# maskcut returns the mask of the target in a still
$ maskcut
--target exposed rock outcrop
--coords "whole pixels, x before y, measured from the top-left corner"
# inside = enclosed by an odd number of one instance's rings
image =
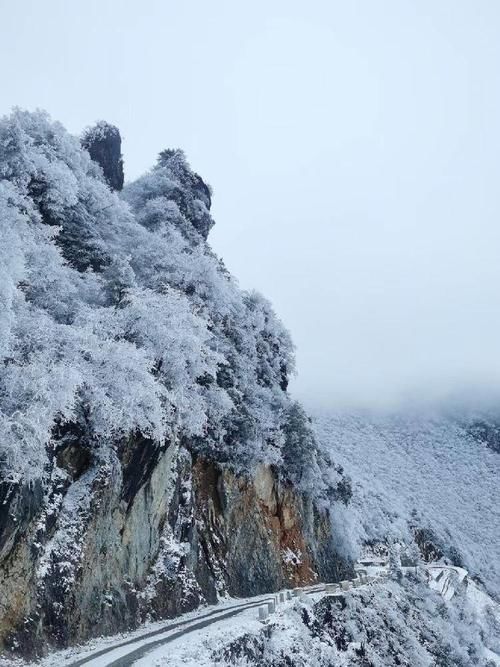
[[[118,128],[104,121],[99,121],[96,125],[88,129],[84,134],[82,138],[82,145],[89,153],[92,159],[101,166],[105,179],[112,190],[121,191],[124,184],[124,176],[123,161],[121,151],[121,136]]]
[[[198,174],[191,170],[182,151],[178,150],[167,149],[160,153],[158,163],[162,167],[168,167],[177,176],[180,187],[174,188],[169,192],[169,198],[177,204],[181,213],[192,225],[197,232],[206,240],[214,222],[210,214],[211,202],[211,192],[209,187]]]
[[[54,456],[44,495],[13,483],[5,495],[7,511],[2,516],[24,520],[22,532],[13,521],[4,526],[0,556],[0,586],[2,590],[0,640],[6,649],[32,655],[43,653],[50,645],[61,647],[95,636],[98,618],[100,634],[133,628],[147,618],[170,617],[206,602],[212,603],[225,594],[250,595],[325,579],[340,579],[349,569],[334,550],[330,517],[288,485],[280,483],[270,467],[261,465],[254,478],[243,478],[195,456],[177,442],[161,448],[139,437],[125,440],[111,459],[101,461],[98,457],[75,478],[66,469],[74,470],[86,459],[85,446],[65,450],[65,456]]]

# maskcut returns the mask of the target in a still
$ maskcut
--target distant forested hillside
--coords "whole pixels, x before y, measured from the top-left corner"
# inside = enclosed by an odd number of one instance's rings
[[[363,543],[384,540],[401,540],[411,545],[415,537],[429,559],[445,558],[457,565],[462,565],[483,582],[490,593],[500,599],[500,455],[498,451],[498,425],[490,415],[473,414],[466,410],[459,414],[376,415],[367,413],[322,413],[315,416],[314,423],[321,445],[331,451],[353,481],[353,496],[351,504],[344,512],[346,532],[355,552]]]

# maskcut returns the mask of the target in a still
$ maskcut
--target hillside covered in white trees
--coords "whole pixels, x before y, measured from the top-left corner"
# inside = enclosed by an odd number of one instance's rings
[[[353,578],[357,559],[388,558],[390,575],[346,596],[294,600],[267,623],[236,624],[210,635],[200,645],[187,642],[177,653],[181,664],[388,667],[468,667],[500,664],[499,422],[492,413],[385,414],[328,412],[310,418],[288,391],[289,376],[294,372],[294,348],[287,331],[264,296],[241,288],[209,246],[212,192],[179,150],[163,149],[151,170],[133,182],[126,182],[119,129],[102,121],[76,138],[46,114],[17,111],[0,120],[0,591],[0,662],[7,665],[48,655],[45,664],[56,665],[61,653],[98,636],[135,632],[146,622],[156,623],[237,597],[253,599],[276,591]]]
[[[499,423],[493,410],[478,411],[465,407],[460,410],[440,409],[389,414],[326,412],[318,413],[314,418],[315,429],[322,446],[332,451],[353,482],[353,499],[344,512],[347,540],[355,554],[359,554],[364,545],[396,542],[407,547],[409,559],[418,553],[429,561],[440,561],[466,568],[471,576],[500,603],[500,546]]]
[[[1,427],[4,435],[2,453],[3,467],[14,475],[38,477],[45,466],[46,446],[57,427],[73,422],[102,444],[135,430],[158,441],[179,432],[193,438],[203,437],[203,447],[228,459],[241,469],[261,461],[280,463],[283,459],[281,429],[291,404],[285,392],[288,373],[293,372],[293,351],[289,336],[266,301],[257,294],[242,292],[204,242],[211,224],[209,188],[191,170],[181,151],[164,151],[152,171],[126,187],[121,195],[111,192],[95,164],[77,140],[41,113],[17,112],[0,123],[1,267]],[[229,430],[242,435],[224,446]]]
[[[349,565],[328,520],[331,503],[348,503],[349,489],[334,462],[319,452],[305,412],[287,393],[289,375],[294,372],[294,353],[289,334],[261,294],[241,290],[206,241],[212,225],[211,191],[179,150],[163,149],[151,171],[125,186],[119,129],[102,121],[76,138],[42,112],[17,111],[0,120],[0,449],[0,641],[6,650],[37,654],[51,645],[64,646],[89,637],[136,626],[146,618],[163,618],[215,600],[228,593],[248,595],[320,576],[336,576]]]

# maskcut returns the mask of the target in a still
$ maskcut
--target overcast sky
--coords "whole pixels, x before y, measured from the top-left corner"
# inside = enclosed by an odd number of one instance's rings
[[[500,3],[496,0],[312,0],[192,1],[143,0],[0,0],[1,114],[15,106],[46,109],[73,133],[102,118],[118,125],[124,137],[123,151],[129,180],[152,165],[160,148],[183,147],[193,167],[215,188],[212,245],[245,288],[255,287],[268,296],[292,333],[297,346],[298,372],[292,390],[308,403],[387,402],[415,392],[427,398],[473,386],[500,387]]]

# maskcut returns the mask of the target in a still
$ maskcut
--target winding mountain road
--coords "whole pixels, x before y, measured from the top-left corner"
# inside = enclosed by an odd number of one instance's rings
[[[74,653],[49,664],[67,667],[126,667],[159,664],[158,658],[165,660],[166,656],[172,656],[172,665],[179,664],[174,656],[179,649],[179,643],[169,646],[164,654],[163,647],[184,637],[195,646],[204,639],[205,633],[199,631],[222,621],[221,629],[214,627],[214,632],[231,632],[231,623],[225,623],[233,617],[242,616],[236,623],[237,632],[251,623],[254,629],[258,627],[257,608],[264,607],[259,614],[259,619],[266,622],[267,618],[268,603],[274,602],[278,610],[290,596],[276,594],[260,595],[237,602],[224,603],[212,609],[193,613],[186,617],[159,625],[154,629],[119,640],[102,647],[82,648],[82,652]],[[386,562],[363,562],[354,567],[358,576],[353,580],[345,581],[340,584],[319,584],[294,590],[294,596],[312,595],[323,593],[327,595],[346,595],[353,589],[378,581],[383,581],[388,574],[388,568]],[[454,595],[457,586],[467,583],[467,571],[461,568],[439,564],[424,566],[429,586],[440,592],[443,597],[448,600]],[[403,567],[403,571],[413,571],[415,567]],[[476,591],[477,596],[481,596],[481,591]],[[271,604],[270,612],[275,610]],[[248,610],[255,610],[248,614]]]
[[[174,641],[190,633],[238,615],[249,609],[256,608],[271,602],[276,602],[276,594],[267,594],[251,598],[239,603],[211,610],[191,618],[168,623],[152,631],[89,653],[76,660],[64,663],[65,667],[130,667],[149,653],[159,647]],[[318,584],[301,589],[303,593],[311,595],[325,590],[325,584]]]
[[[236,604],[229,607],[215,609],[193,618],[166,624],[160,628],[117,644],[112,645],[74,661],[67,663],[66,667],[80,667],[93,665],[97,659],[124,649],[124,654],[116,659],[110,656],[110,662],[103,663],[110,667],[124,667],[130,665],[144,655],[158,646],[174,640],[194,630],[200,629],[219,621],[236,615],[247,609],[259,606],[269,601],[274,601],[274,596],[263,597],[259,596],[256,600]],[[178,631],[172,633],[173,629]]]

